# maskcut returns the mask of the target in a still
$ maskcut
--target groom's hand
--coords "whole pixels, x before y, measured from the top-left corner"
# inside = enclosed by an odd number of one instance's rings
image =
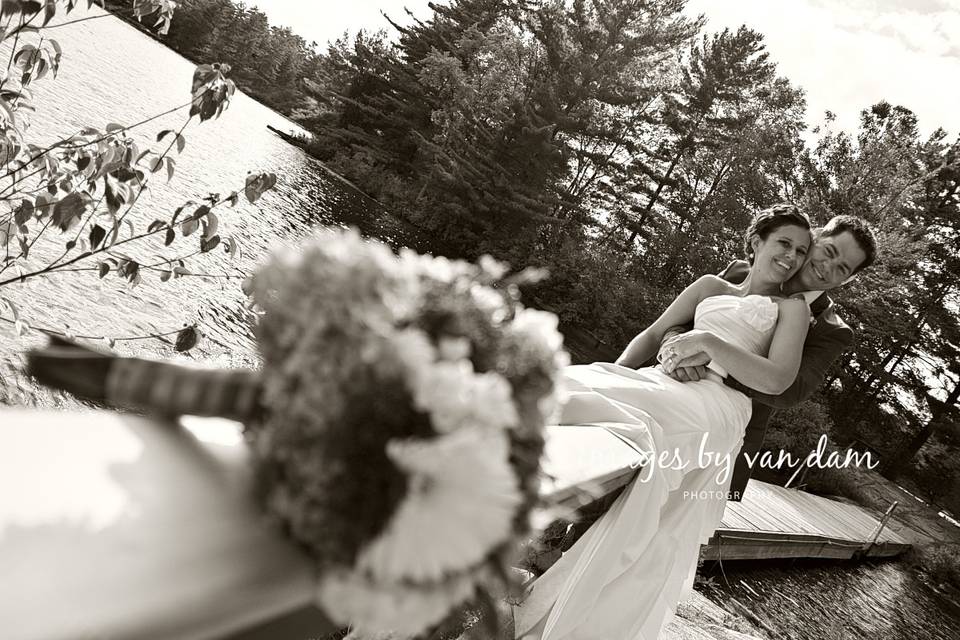
[[[674,370],[668,373],[670,377],[681,382],[691,382],[701,380],[707,376],[707,370],[705,365],[709,363],[710,359],[706,353],[701,352],[685,358],[679,362]]]

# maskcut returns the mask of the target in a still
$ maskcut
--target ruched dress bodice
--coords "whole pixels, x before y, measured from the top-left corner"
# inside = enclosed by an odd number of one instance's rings
[[[767,355],[778,317],[779,305],[768,296],[754,295],[741,296],[727,295],[719,295],[705,298],[696,308],[693,328],[711,332],[731,344],[758,355]],[[724,377],[728,374],[721,366],[711,362],[709,368]]]

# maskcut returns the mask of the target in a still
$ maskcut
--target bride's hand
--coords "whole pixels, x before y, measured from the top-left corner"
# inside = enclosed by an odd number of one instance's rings
[[[682,361],[702,353],[709,355],[709,344],[717,338],[710,332],[699,330],[692,330],[665,341],[658,356],[664,371],[670,375],[679,365]]]

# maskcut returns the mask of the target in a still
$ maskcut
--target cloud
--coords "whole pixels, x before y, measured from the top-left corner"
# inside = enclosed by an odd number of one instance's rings
[[[826,109],[836,113],[839,127],[852,131],[857,127],[860,111],[881,100],[908,107],[917,114],[921,131],[927,133],[940,126],[955,134],[960,130],[960,112],[955,107],[960,101],[960,47],[960,0],[847,0],[841,4],[838,0],[794,0],[790,2],[768,2],[761,0],[692,0],[688,5],[688,13],[705,13],[708,19],[707,29],[715,30],[744,24],[764,34],[767,48],[780,73],[807,91],[809,125],[819,124]]]

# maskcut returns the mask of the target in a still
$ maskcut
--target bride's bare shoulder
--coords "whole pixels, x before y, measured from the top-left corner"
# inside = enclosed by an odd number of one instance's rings
[[[712,274],[707,274],[702,276],[690,286],[695,287],[701,298],[719,295],[732,294],[737,294],[737,287],[719,276]]]

